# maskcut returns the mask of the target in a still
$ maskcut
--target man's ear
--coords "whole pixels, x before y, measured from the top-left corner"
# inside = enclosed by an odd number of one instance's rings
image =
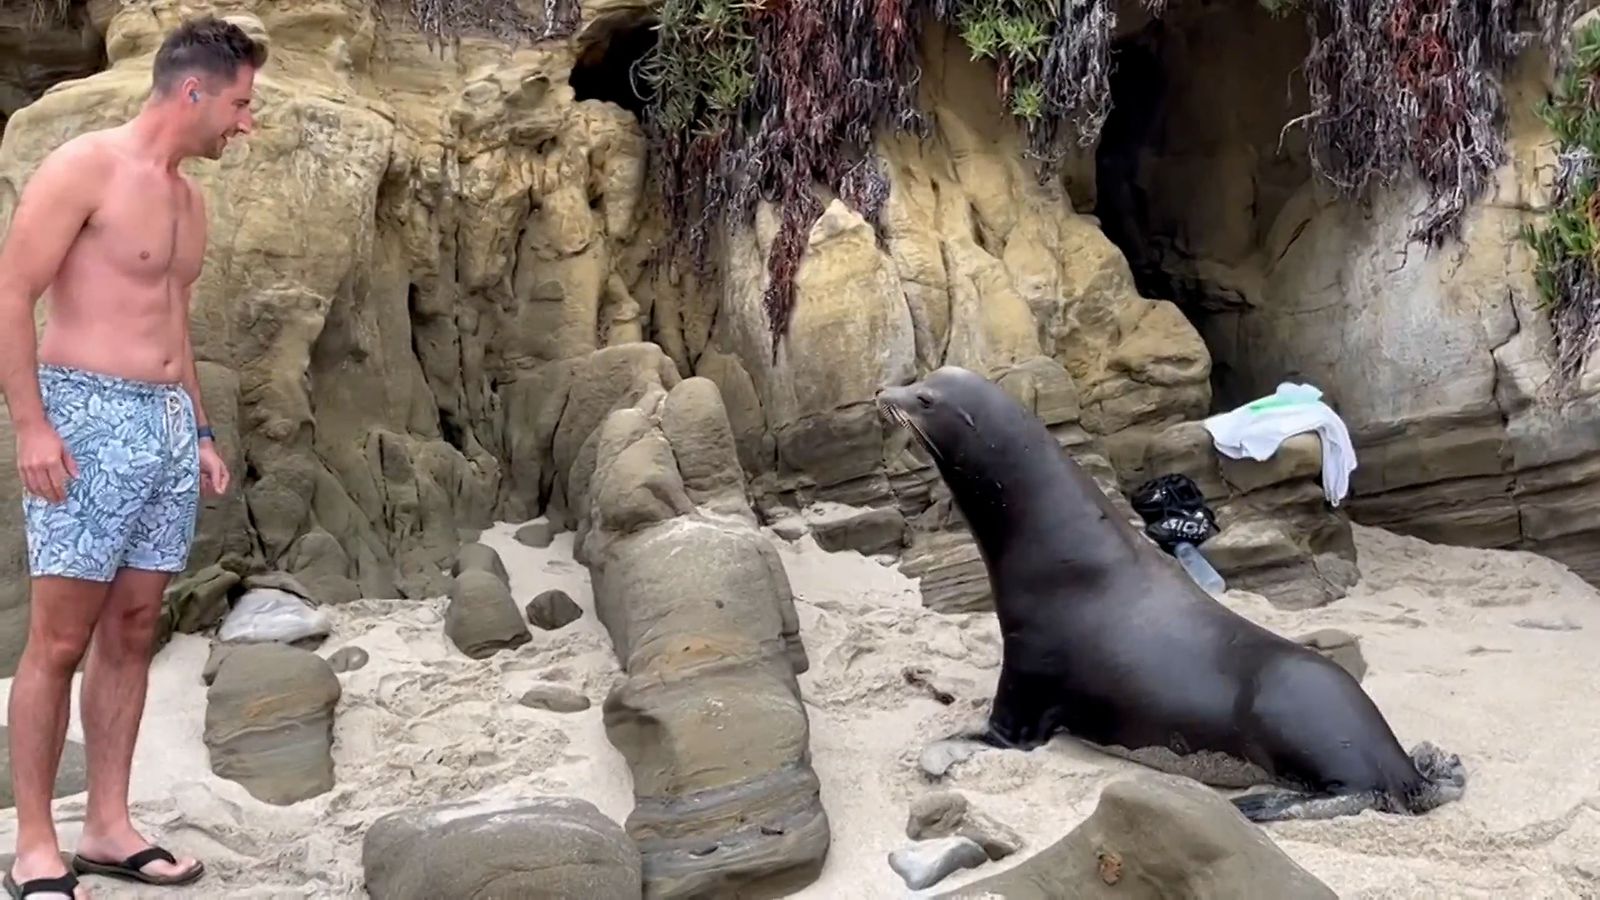
[[[202,95],[202,86],[199,78],[192,75],[183,80],[180,86],[180,97],[184,102],[192,104],[198,103]]]

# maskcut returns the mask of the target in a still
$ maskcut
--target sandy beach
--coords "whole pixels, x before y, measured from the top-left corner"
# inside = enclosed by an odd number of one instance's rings
[[[465,658],[442,634],[444,601],[367,600],[326,608],[335,624],[319,655],[356,645],[371,655],[365,667],[343,674],[333,750],[338,785],[326,794],[284,808],[256,801],[242,787],[212,774],[203,740],[207,638],[180,634],[156,658],[134,771],[135,816],[151,837],[207,861],[211,874],[187,889],[136,888],[99,878],[87,879],[97,896],[362,897],[361,841],[367,825],[392,809],[449,800],[566,794],[584,798],[621,823],[633,804],[629,770],[603,733],[600,704],[621,673],[593,608],[586,571],[571,559],[570,533],[540,551],[516,542],[512,523],[483,534],[506,563],[519,607],[538,592],[560,587],[585,611],[581,620],[481,662]],[[1355,531],[1364,578],[1350,596],[1324,608],[1300,612],[1276,611],[1261,597],[1230,591],[1224,602],[1281,633],[1294,636],[1329,626],[1357,634],[1369,668],[1363,682],[1407,747],[1426,738],[1462,756],[1470,776],[1466,799],[1419,818],[1376,815],[1269,827],[1281,847],[1344,898],[1600,897],[1600,718],[1594,703],[1600,680],[1600,593],[1554,562],[1531,554],[1442,547],[1358,525]],[[1093,809],[1102,786],[1137,767],[1060,738],[1032,753],[986,750],[932,785],[914,763],[921,745],[982,714],[997,674],[1000,644],[992,615],[939,615],[921,607],[914,581],[874,559],[776,539],[792,584],[812,669],[800,678],[810,719],[812,752],[832,830],[832,846],[822,877],[794,897],[832,900],[911,896],[885,857],[906,843],[906,812],[924,791],[958,789],[981,811],[1021,833],[1027,845],[1008,859],[958,873],[925,893],[940,892],[1012,866],[1069,832]],[[517,698],[541,681],[575,688],[593,702],[584,712],[562,713],[524,708]],[[56,802],[62,841],[69,850],[81,824],[82,794]],[[957,699],[946,707],[903,675],[910,666]],[[0,813],[0,840],[8,851],[14,837],[14,814]],[[75,707],[68,738],[82,740]]]

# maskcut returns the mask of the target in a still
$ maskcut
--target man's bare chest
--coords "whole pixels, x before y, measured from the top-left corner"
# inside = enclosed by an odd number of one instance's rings
[[[201,212],[187,187],[174,179],[146,176],[113,179],[88,225],[95,252],[124,274],[138,279],[188,284],[198,276],[203,261],[205,226]]]

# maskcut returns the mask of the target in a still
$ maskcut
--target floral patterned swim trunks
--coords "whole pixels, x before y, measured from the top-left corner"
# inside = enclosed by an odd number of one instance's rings
[[[23,502],[31,572],[35,576],[53,575],[108,582],[121,567],[177,573],[186,566],[198,516],[200,479],[197,429],[192,401],[182,385],[139,381],[54,365],[39,366],[39,381],[45,413],[77,465],[77,478],[69,477],[65,502],[55,503],[25,491]]]

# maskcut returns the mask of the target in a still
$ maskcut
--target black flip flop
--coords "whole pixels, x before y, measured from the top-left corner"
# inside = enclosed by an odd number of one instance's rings
[[[76,853],[73,858],[73,867],[79,874],[95,874],[153,885],[167,886],[188,884],[199,878],[204,870],[204,864],[198,861],[190,870],[174,875],[161,875],[143,872],[142,867],[159,859],[176,865],[176,858],[161,846],[153,846],[133,854],[123,861],[111,863],[93,860]]]
[[[9,870],[4,875],[3,883],[7,894],[14,900],[21,900],[33,894],[59,893],[75,898],[78,879],[70,872],[62,876],[31,879],[18,884]]]

